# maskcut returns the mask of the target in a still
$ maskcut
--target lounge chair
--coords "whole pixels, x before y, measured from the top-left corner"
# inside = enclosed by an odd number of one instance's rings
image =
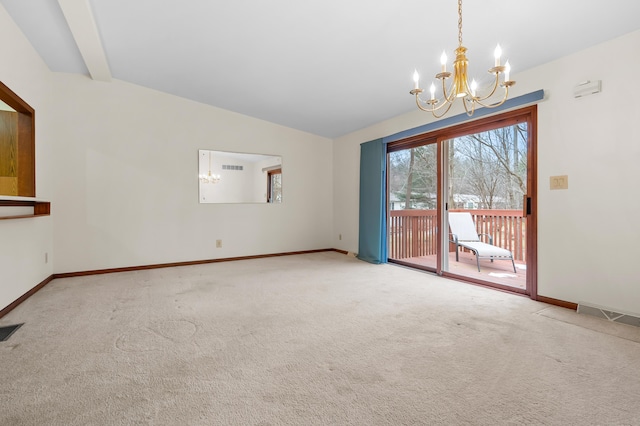
[[[516,273],[516,269],[514,259],[511,251],[494,245],[492,236],[487,234],[479,234],[488,236],[489,243],[482,242],[476,230],[471,214],[467,212],[449,212],[448,216],[451,233],[451,242],[455,244],[456,254],[456,261],[459,261],[459,247],[463,247],[473,251],[476,257],[478,270],[480,273],[480,267],[479,258],[489,258],[493,262],[494,259],[498,259],[511,260],[513,265],[514,273]]]

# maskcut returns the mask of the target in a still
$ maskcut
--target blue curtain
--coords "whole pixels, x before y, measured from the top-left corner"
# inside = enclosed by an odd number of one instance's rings
[[[377,264],[387,262],[386,219],[386,196],[385,192],[386,184],[386,147],[381,138],[373,141],[361,144],[360,175],[359,233],[359,242],[358,259]]]

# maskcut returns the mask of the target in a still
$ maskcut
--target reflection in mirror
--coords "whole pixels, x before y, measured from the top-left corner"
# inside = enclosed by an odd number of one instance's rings
[[[282,203],[282,157],[276,155],[254,154],[205,150],[199,150],[199,197],[200,203]]]

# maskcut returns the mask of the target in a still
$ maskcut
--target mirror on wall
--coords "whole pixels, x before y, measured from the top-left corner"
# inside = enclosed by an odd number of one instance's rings
[[[278,155],[257,154],[233,152],[206,150],[199,150],[198,154],[199,162],[199,203],[282,203],[282,157]]]

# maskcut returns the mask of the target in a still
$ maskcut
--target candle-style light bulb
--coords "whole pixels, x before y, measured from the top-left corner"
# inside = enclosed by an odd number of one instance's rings
[[[414,89],[419,89],[419,75],[417,71],[418,70],[414,70],[413,77],[414,85]]]
[[[509,81],[511,68],[508,59],[505,65],[504,76],[504,81]]]
[[[433,82],[432,82],[430,86],[431,101],[435,99],[435,86]]]
[[[498,66],[500,66],[500,61],[502,53],[502,50],[499,44],[497,44],[497,45],[494,52],[495,64],[496,68]]]
[[[476,96],[476,90],[478,85],[475,79],[473,79],[470,86],[471,92],[471,96],[474,97]]]
[[[440,59],[442,68],[442,72],[446,72],[446,70],[447,56],[445,51],[443,51],[443,52]]]

